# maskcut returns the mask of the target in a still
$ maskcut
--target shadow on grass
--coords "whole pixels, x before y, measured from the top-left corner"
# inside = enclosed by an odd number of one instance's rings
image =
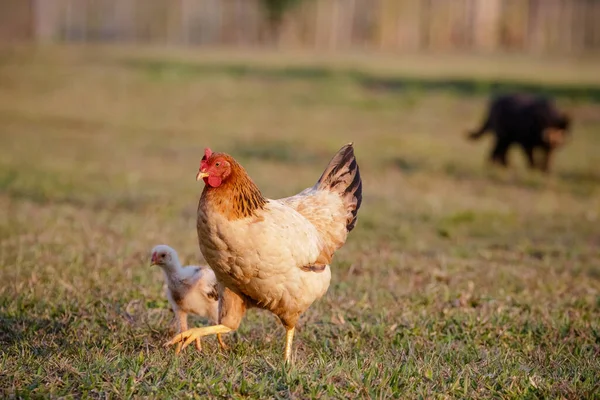
[[[397,78],[366,77],[360,81],[365,88],[378,91],[393,91],[397,92],[408,91],[449,91],[456,94],[469,95],[495,93],[524,92],[555,97],[560,97],[585,101],[600,102],[600,87],[568,85],[558,85],[542,83],[533,83],[510,80],[468,79],[443,79]]]
[[[401,171],[404,173],[409,174],[430,169],[430,167],[422,160],[417,160],[411,159],[401,156],[391,158],[388,162],[388,165]]]
[[[570,171],[559,172],[558,175],[562,181],[569,182],[576,184],[589,185],[600,185],[600,174],[592,172]]]
[[[7,349],[12,347],[13,351],[19,348],[21,344],[30,348],[33,356],[37,358],[54,355],[58,352],[65,354],[74,354],[78,352],[77,343],[85,343],[86,347],[101,348],[105,345],[106,337],[117,335],[121,336],[126,335],[135,336],[135,340],[129,340],[120,347],[122,353],[135,354],[150,347],[159,348],[174,332],[169,331],[170,327],[169,323],[162,323],[158,325],[153,321],[149,321],[147,307],[143,306],[138,314],[131,315],[123,304],[102,302],[102,304],[90,304],[89,307],[97,307],[93,314],[88,314],[88,310],[82,310],[72,305],[60,306],[46,304],[50,316],[29,315],[36,312],[27,305],[22,309],[12,313],[8,312],[0,312],[0,348]],[[8,302],[8,299],[0,299],[0,304]],[[102,316],[97,317],[100,311]]]
[[[468,167],[451,162],[447,162],[440,166],[433,165],[424,160],[409,158],[402,156],[397,156],[388,160],[387,166],[398,170],[407,175],[418,173],[440,173],[452,179],[459,181],[480,181],[485,180],[497,185],[522,188],[532,190],[542,190],[547,188],[550,180],[556,180],[563,186],[563,190],[566,190],[575,195],[587,197],[600,187],[600,175],[593,172],[570,171],[552,172],[548,175],[537,171],[523,171],[512,168],[505,169],[488,164],[483,164],[477,169]]]
[[[98,197],[88,200],[69,195],[58,195],[54,196],[48,195],[34,188],[29,190],[25,189],[14,189],[8,190],[0,189],[0,193],[6,194],[11,198],[17,200],[26,200],[39,205],[58,204],[68,205],[80,208],[89,208],[93,210],[114,210],[131,212],[140,210],[155,203],[150,198],[132,197],[126,196],[110,197]]]
[[[97,196],[93,198],[82,198],[72,194],[64,193],[49,194],[42,188],[36,187],[20,188],[8,185],[3,185],[0,180],[0,194],[3,194],[15,200],[25,200],[40,205],[59,204],[72,206],[78,208],[89,208],[93,210],[114,210],[131,212],[141,210],[150,205],[155,203],[149,196],[133,195],[101,196]]]
[[[517,187],[532,190],[543,190],[547,188],[551,181],[558,181],[561,185],[563,189],[574,195],[586,197],[593,193],[600,186],[600,178],[591,173],[584,173],[573,171],[543,173],[538,171],[533,171],[529,170],[525,171],[514,168],[504,168],[487,164],[482,165],[480,169],[476,170],[451,163],[446,163],[443,168],[443,172],[447,175],[456,180],[479,180],[484,179],[498,185]]]
[[[47,318],[41,318],[21,316],[17,317],[4,314],[0,314],[0,346],[5,348],[14,345],[15,343],[28,342],[32,347],[32,351],[37,355],[48,355],[55,352],[56,345],[66,348],[73,345],[67,339],[68,323]],[[47,346],[48,338],[52,338],[52,342],[55,346]]]
[[[587,101],[600,102],[600,86],[584,85],[571,85],[544,83],[534,83],[508,79],[446,78],[442,79],[399,76],[395,77],[381,77],[366,72],[353,69],[338,69],[316,66],[292,66],[271,67],[231,63],[207,64],[173,61],[136,59],[121,61],[122,64],[145,72],[156,79],[183,78],[192,78],[198,76],[214,74],[222,74],[238,77],[251,77],[274,80],[301,79],[322,80],[337,77],[343,77],[354,81],[368,90],[401,92],[428,91],[451,91],[458,94],[467,95],[478,95],[501,92],[527,92]]]

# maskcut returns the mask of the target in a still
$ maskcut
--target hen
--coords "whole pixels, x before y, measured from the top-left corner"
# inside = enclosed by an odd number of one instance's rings
[[[222,153],[213,153],[207,147],[196,180],[204,179],[205,185],[197,210],[197,228],[200,250],[222,285],[220,293],[219,325],[191,329],[174,337],[167,345],[183,343],[183,349],[197,338],[212,334],[226,333],[237,329],[248,307],[254,307],[269,310],[278,317],[286,330],[284,360],[289,363],[295,326],[300,316],[316,300],[325,294],[330,284],[331,273],[329,265],[335,251],[344,245],[348,233],[354,228],[362,198],[362,183],[351,143],[341,148],[328,165],[316,184],[292,197],[276,200],[266,199],[241,165],[229,155]]]
[[[162,268],[167,286],[166,295],[177,320],[179,333],[188,329],[188,313],[208,318],[211,323],[218,323],[218,298],[217,281],[214,273],[209,266],[181,266],[177,253],[174,249],[166,245],[159,245],[152,248],[151,265],[157,265]],[[219,333],[217,337],[221,348],[226,348]],[[196,341],[196,348],[201,351],[201,345],[199,337]]]

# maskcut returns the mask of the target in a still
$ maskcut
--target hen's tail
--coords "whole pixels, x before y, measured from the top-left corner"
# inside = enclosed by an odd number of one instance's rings
[[[337,193],[341,196],[345,206],[351,212],[351,216],[347,219],[346,228],[348,232],[354,228],[357,218],[357,213],[362,201],[362,183],[357,162],[354,155],[353,147],[353,143],[349,143],[341,148],[338,152],[332,159],[319,179],[315,186],[319,190],[328,190]]]

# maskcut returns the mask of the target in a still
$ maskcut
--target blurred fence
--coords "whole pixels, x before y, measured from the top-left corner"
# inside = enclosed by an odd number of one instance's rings
[[[352,49],[360,48],[399,51],[426,50],[557,52],[575,52],[596,51],[600,49],[600,0],[306,0],[285,16],[277,41],[281,47],[296,48]],[[90,42],[146,42],[160,44],[259,46],[271,43],[260,0],[0,0],[0,40],[27,39],[43,41]]]

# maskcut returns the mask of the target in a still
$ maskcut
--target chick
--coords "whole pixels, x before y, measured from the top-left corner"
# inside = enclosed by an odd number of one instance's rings
[[[152,249],[151,265],[157,265],[162,268],[167,286],[166,294],[178,323],[178,333],[188,330],[188,313],[208,318],[211,323],[218,323],[219,293],[217,287],[217,281],[213,271],[208,265],[198,266],[181,266],[177,253],[174,249],[166,245],[157,245]],[[221,349],[227,349],[220,335],[216,335]],[[201,351],[201,343],[199,338],[194,341],[197,349]]]

